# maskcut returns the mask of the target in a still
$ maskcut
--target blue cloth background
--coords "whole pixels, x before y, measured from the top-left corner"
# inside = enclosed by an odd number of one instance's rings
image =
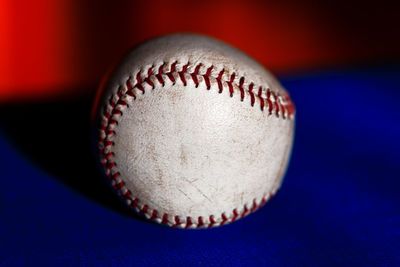
[[[0,111],[0,263],[6,265],[43,265],[84,264],[97,266],[106,265],[179,264],[204,265],[259,265],[263,266],[298,265],[400,265],[400,108],[400,68],[383,68],[342,70],[296,75],[280,79],[297,105],[296,135],[291,162],[282,187],[275,197],[259,211],[230,225],[209,230],[181,230],[162,227],[143,221],[132,215],[117,199],[101,178],[91,155],[89,125],[90,101],[69,99],[32,104],[1,106]]]

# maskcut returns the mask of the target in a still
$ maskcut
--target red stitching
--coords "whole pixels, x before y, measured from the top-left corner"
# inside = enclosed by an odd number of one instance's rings
[[[235,73],[232,73],[231,77],[229,81],[227,81],[228,87],[229,87],[230,95],[233,95],[233,86],[232,84],[235,78]],[[244,97],[243,83],[242,84],[242,88],[241,88],[239,83],[239,87],[241,95],[241,101],[243,101]],[[244,82],[244,78],[242,77],[243,78],[243,82]]]
[[[126,82],[127,91],[126,94],[134,98],[135,101],[136,99],[136,95],[134,93],[134,89],[133,91],[134,87],[132,85],[132,77],[129,77],[127,81]]]
[[[106,111],[105,110],[104,115],[106,119],[110,119],[111,115],[112,114],[110,114]]]
[[[113,124],[118,125],[118,121],[114,119],[111,119],[109,123],[109,125],[115,125]]]
[[[250,83],[249,87],[249,91],[248,91],[250,95],[251,99],[251,106],[254,106],[255,100],[254,94],[252,90],[253,90],[253,88],[254,84],[252,83]]]
[[[260,102],[260,106],[262,111],[264,110],[264,104],[265,106],[264,99],[262,97],[262,88],[260,85],[259,90],[257,95],[258,97]]]
[[[154,90],[155,86],[153,82],[150,78],[152,76],[153,72],[153,66],[152,66],[148,69],[148,73],[147,76],[144,80],[144,82],[145,82],[150,85]]]
[[[213,66],[210,66],[207,70],[205,74],[203,75],[205,83],[206,83],[207,89],[210,89],[211,87],[211,86],[209,78],[211,74],[211,72],[213,68]]]
[[[104,151],[103,153],[103,156],[107,159],[111,158],[110,157],[114,155],[114,152],[110,152],[104,155]]]
[[[153,210],[152,215],[150,219],[151,221],[152,219],[152,221],[157,219],[158,218],[158,214],[157,210]]]
[[[104,142],[104,147],[111,146],[115,145],[114,144],[114,142],[110,141],[104,141],[103,144]]]
[[[163,87],[165,86],[165,82],[162,76],[163,72],[163,68],[165,64],[164,62],[159,68],[158,74],[155,75],[157,79],[159,82],[160,83],[161,83]]]
[[[142,210],[141,208],[139,214],[142,214],[143,215],[147,213],[148,207],[149,206],[145,205],[142,207]]]
[[[280,111],[279,107],[278,98],[274,92],[271,92],[271,96],[272,95],[274,99],[275,111],[276,116],[279,117],[279,111]]]
[[[268,102],[268,108],[269,114],[272,114],[272,108],[273,110],[272,101],[270,99],[271,93],[269,89],[267,91],[267,97],[266,101]]]
[[[116,167],[116,163],[114,162],[107,162],[105,166],[106,166],[107,169],[112,169],[115,165]]]
[[[218,84],[219,92],[220,93],[222,93],[223,89],[222,83],[221,79],[222,81],[222,76],[224,73],[224,68],[218,75],[218,77],[216,79]],[[233,92],[231,92],[230,94],[231,98],[233,96]]]
[[[139,71],[136,76],[137,83],[136,83],[135,87],[139,89],[144,95],[144,91],[145,92],[143,87],[142,84],[141,71]]]
[[[138,200],[139,199],[135,198],[132,203],[133,207],[137,208],[136,207],[138,206]]]
[[[283,104],[280,104],[280,108],[282,113],[280,114],[282,114],[282,118],[285,119],[286,119],[286,110]]]
[[[186,222],[185,230],[186,229],[187,229],[191,227],[193,223],[191,217],[187,217]]]
[[[113,113],[113,115],[123,115],[122,111],[118,110],[114,110]]]
[[[181,225],[180,219],[179,216],[176,216],[174,217],[175,223],[172,227],[176,227],[180,225]]]
[[[231,218],[231,222],[237,221],[236,220],[239,216],[237,209],[234,209],[233,211],[233,215],[234,215],[232,219]]]
[[[210,222],[208,228],[209,228],[213,227],[216,223],[214,219],[214,216],[212,215],[210,216],[209,217]]]
[[[171,66],[170,72],[166,73],[167,77],[171,80],[171,83],[172,81],[174,85],[175,83],[175,79],[173,75],[174,72],[175,74],[177,61],[175,61]]]
[[[202,64],[198,64],[195,68],[194,72],[190,74],[194,83],[195,83],[195,87],[197,88],[199,84],[198,79],[197,77],[201,66],[202,66]]]
[[[121,87],[120,85],[118,92],[117,90],[117,94],[118,98],[121,98],[122,94]]]
[[[224,225],[228,220],[227,215],[226,217],[225,213],[222,213],[221,216],[222,220],[220,224],[220,226]]]
[[[287,111],[289,116],[294,114],[295,112],[295,108],[294,104],[291,100],[289,95],[287,94],[286,96],[288,104],[287,107],[286,105]]]
[[[197,65],[192,73],[188,73],[189,63],[183,66],[180,72],[176,70],[177,61],[171,64],[169,73],[164,71],[165,63],[159,66],[157,75],[154,72],[154,65],[148,69],[146,78],[142,78],[141,71],[136,74],[136,84],[132,85],[133,78],[129,77],[125,84],[127,90],[124,94],[122,86],[118,88],[117,93],[109,99],[109,107],[104,108],[103,117],[103,122],[99,128],[101,133],[99,137],[99,153],[101,158],[100,162],[105,167],[106,175],[112,182],[112,187],[119,192],[120,197],[130,202],[129,206],[138,210],[139,214],[146,214],[150,216],[150,220],[161,220],[161,224],[166,224],[177,227],[191,228],[194,224],[198,228],[206,227],[210,228],[218,224],[213,215],[208,216],[209,223],[204,222],[203,216],[198,217],[195,223],[191,217],[187,217],[184,223],[179,216],[174,216],[174,224],[168,220],[168,214],[158,214],[157,210],[149,208],[145,203],[140,209],[139,204],[140,200],[134,197],[123,181],[119,180],[120,172],[112,170],[118,165],[112,159],[114,153],[108,150],[114,145],[114,142],[107,139],[116,134],[114,128],[109,128],[114,125],[118,125],[118,117],[113,116],[123,116],[123,112],[119,108],[124,106],[129,107],[128,103],[122,99],[124,95],[132,96],[135,101],[136,97],[134,90],[136,88],[145,93],[144,83],[151,86],[154,90],[156,81],[164,87],[165,83],[164,74],[174,85],[176,81],[174,74],[181,80],[185,87],[187,84],[187,76],[192,79],[197,88],[200,83],[197,76],[202,76],[208,91],[211,87],[211,83],[210,79],[214,65],[208,67],[205,74],[200,74],[201,63]],[[258,90],[257,97],[260,103],[260,107],[262,111],[267,103],[269,114],[275,113],[278,118],[281,115],[283,119],[290,118],[295,113],[295,107],[288,94],[281,96],[274,93],[268,88],[266,91],[266,97],[263,96],[264,89],[260,86]],[[237,209],[233,209],[231,219],[224,213],[221,214],[221,220],[219,225],[223,225],[229,222],[232,222],[258,209],[266,203],[274,194],[263,197],[259,204],[254,199],[251,209],[248,208],[247,204],[243,206],[243,211],[240,213]],[[223,92],[223,82],[228,85],[230,95],[232,98],[234,91],[233,83],[237,74],[232,73],[229,81],[223,81],[223,77],[226,69],[222,69],[214,79],[216,80],[219,94]],[[237,87],[239,88],[241,101],[245,98],[244,82],[246,78],[240,77]],[[247,92],[250,97],[252,107],[255,104],[254,83],[250,83]]]
[[[184,86],[188,85],[187,84],[185,76],[186,71],[189,66],[189,61],[187,64],[183,66],[182,70],[178,72],[178,74],[180,78],[183,83]]]
[[[127,190],[124,194],[120,195],[125,199],[130,199],[132,194],[130,190]]]
[[[164,213],[162,217],[162,221],[161,224],[168,224],[169,223],[168,218],[168,214]]]
[[[259,206],[261,207],[264,206],[264,205],[267,201],[267,199],[268,198],[264,197],[261,202]],[[272,194],[271,193],[271,195],[272,195]]]
[[[109,136],[114,135],[117,133],[113,130],[105,130],[104,133],[105,131],[105,135]]]
[[[111,175],[111,179],[113,180],[116,180],[120,175],[120,173],[118,172],[114,173],[116,174]]]
[[[198,221],[197,228],[202,228],[204,225],[203,219],[200,215],[200,217],[198,217]]]
[[[258,206],[255,199],[253,201],[253,206],[250,211],[251,212],[255,212],[253,211],[257,210]]]
[[[244,205],[244,210],[241,216],[241,218],[245,217],[248,213],[249,209],[248,211],[247,205]]]
[[[129,77],[126,82],[127,91],[129,92],[130,91],[134,88],[133,87],[131,83],[132,78],[130,77]]]

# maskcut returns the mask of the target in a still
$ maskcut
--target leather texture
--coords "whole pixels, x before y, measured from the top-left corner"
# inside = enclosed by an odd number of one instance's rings
[[[277,80],[259,64],[245,54],[226,44],[204,36],[183,34],[160,37],[144,43],[127,54],[107,78],[102,89],[98,116],[101,126],[99,147],[102,152],[101,160],[107,176],[119,175],[111,181],[114,187],[119,184],[119,193],[131,207],[136,198],[135,208],[139,211],[145,210],[146,216],[156,221],[181,227],[187,226],[190,217],[190,225],[217,225],[230,222],[242,215],[247,215],[251,209],[260,206],[280,187],[288,162],[292,145],[294,129],[294,115],[283,109],[268,112],[268,105],[263,110],[260,105],[261,99],[266,99],[269,91],[273,93],[272,101],[281,101],[283,107],[291,99]],[[260,98],[252,96],[248,89],[252,83],[256,93],[260,86]],[[192,76],[197,66],[197,83]],[[163,67],[163,74],[156,77],[159,68]],[[134,198],[123,197],[127,190]],[[219,83],[217,78],[222,70],[222,75]],[[213,65],[208,77],[204,76]],[[209,76],[209,87],[206,81]],[[232,86],[230,91],[229,80]]]

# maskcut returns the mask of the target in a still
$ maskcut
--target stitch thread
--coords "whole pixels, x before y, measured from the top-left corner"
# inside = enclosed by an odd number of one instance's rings
[[[211,72],[213,68],[213,66],[212,66],[208,68],[206,73],[203,75],[208,91],[211,87],[211,86],[209,78],[211,74]]]
[[[205,65],[200,63],[195,66],[192,73],[187,72],[191,63],[184,64],[181,70],[177,72],[176,65],[179,63],[176,61],[172,63],[168,72],[165,71],[166,62],[160,65],[157,73],[154,73],[154,65],[149,68],[145,77],[142,77],[142,69],[137,73],[135,79],[130,76],[125,83],[126,92],[122,85],[118,88],[117,93],[110,98],[103,112],[103,120],[99,128],[99,146],[100,162],[104,167],[106,175],[111,182],[112,187],[116,190],[121,198],[127,201],[129,207],[133,208],[139,213],[154,221],[156,220],[163,224],[167,224],[173,227],[186,228],[210,228],[219,225],[223,225],[229,222],[233,222],[262,207],[273,195],[272,193],[265,195],[258,204],[255,198],[250,208],[245,204],[241,212],[235,208],[231,213],[231,218],[225,213],[221,213],[218,224],[215,215],[210,215],[207,223],[201,215],[194,222],[192,217],[188,217],[183,221],[178,215],[174,215],[171,222],[167,213],[161,214],[156,210],[151,208],[145,204],[139,205],[140,200],[134,197],[131,192],[120,178],[120,172],[114,170],[118,164],[110,159],[115,155],[110,149],[115,143],[108,139],[116,134],[115,128],[118,124],[118,117],[123,116],[123,112],[120,109],[125,106],[129,107],[128,103],[122,99],[125,94],[136,100],[134,89],[138,89],[143,95],[145,92],[144,84],[148,84],[153,90],[157,81],[163,88],[165,85],[165,75],[174,85],[178,78],[184,86],[187,86],[187,78],[191,78],[197,89],[200,83],[198,77],[202,77],[207,89],[210,90],[211,86],[210,78],[214,78],[217,83],[219,93],[223,93],[224,83],[227,85],[230,97],[233,97],[236,74],[232,73],[228,80],[223,80],[225,69],[221,70],[216,77],[212,77],[213,65],[207,68],[205,74],[200,74],[200,68]],[[264,111],[267,105],[269,115],[275,114],[277,118],[288,119],[293,118],[295,110],[294,105],[290,99],[289,95],[281,96],[270,90],[270,88],[263,89],[260,85],[257,94],[253,91],[255,86],[252,81],[248,86],[247,92],[250,97],[250,102],[251,106],[255,105],[256,96],[260,104],[261,111]],[[241,102],[245,100],[245,77],[239,77],[239,83],[235,86],[239,89]],[[264,91],[266,92],[266,97],[262,96]],[[133,85],[132,83],[133,79],[137,82]]]

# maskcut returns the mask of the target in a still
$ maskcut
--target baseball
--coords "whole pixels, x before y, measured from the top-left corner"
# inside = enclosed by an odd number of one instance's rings
[[[276,192],[280,186],[287,167],[293,141],[295,109],[288,93],[280,84],[275,77],[254,60],[242,52],[220,41],[204,36],[189,34],[174,34],[150,40],[131,50],[105,78],[100,88],[94,108],[96,112],[96,141],[99,160],[110,183],[120,197],[129,207],[153,221],[173,227],[186,228],[208,228],[227,224],[246,216],[264,205]]]

